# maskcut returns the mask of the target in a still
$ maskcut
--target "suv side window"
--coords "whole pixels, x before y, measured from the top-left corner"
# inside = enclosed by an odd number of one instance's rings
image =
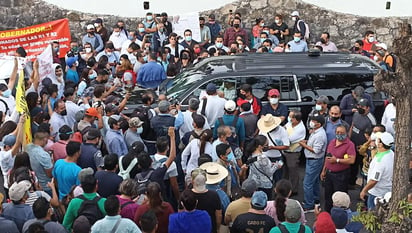
[[[281,94],[281,101],[298,101],[298,96],[294,80],[294,77],[290,75],[291,76],[268,76],[246,77],[241,77],[240,80],[241,85],[246,83],[251,85],[253,89],[253,94],[262,101],[268,101],[267,93],[271,89],[278,89]]]
[[[347,73],[345,74],[308,74],[307,76],[311,81],[318,95],[325,95],[329,97],[329,99],[336,102],[341,100],[343,96],[349,93],[357,86],[361,86],[365,88],[365,92],[371,94],[371,96],[375,96],[377,94],[373,86],[373,74],[353,74]]]
[[[205,94],[206,96],[206,86],[210,83],[214,83],[219,91],[223,92],[224,94],[225,99],[230,100],[236,100],[237,94],[237,86],[238,86],[236,78],[234,78],[226,77],[228,78],[210,80],[207,82],[203,84],[198,88],[194,90],[192,94],[181,103],[184,105],[188,105],[188,102],[190,98],[202,98]]]

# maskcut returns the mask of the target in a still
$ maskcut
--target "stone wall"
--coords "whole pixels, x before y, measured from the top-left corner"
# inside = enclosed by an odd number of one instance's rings
[[[203,12],[199,15],[206,16],[213,12],[220,22],[226,22],[230,10],[241,13],[245,28],[251,28],[255,19],[261,17],[265,19],[267,23],[273,23],[275,14],[280,14],[284,15],[286,23],[290,26],[292,25],[289,15],[293,10],[298,10],[301,16],[310,26],[310,30],[312,35],[315,40],[324,31],[328,31],[331,36],[331,40],[334,41],[339,48],[348,48],[356,40],[362,38],[362,34],[367,30],[375,31],[377,35],[377,39],[386,43],[390,46],[393,39],[399,35],[400,23],[405,20],[412,24],[412,17],[402,18],[393,17],[387,18],[375,18],[358,16],[333,12],[298,0],[240,0],[236,2],[228,4],[218,9]],[[118,16],[100,15],[96,15],[62,9],[58,7],[44,2],[40,0],[0,0],[0,30],[13,29],[63,18],[68,18],[70,22],[70,27],[72,31],[72,36],[79,38],[85,30],[85,25],[93,20],[97,17],[101,17],[107,26],[114,25],[120,19],[124,20],[128,28],[136,29],[139,18],[123,18]]]

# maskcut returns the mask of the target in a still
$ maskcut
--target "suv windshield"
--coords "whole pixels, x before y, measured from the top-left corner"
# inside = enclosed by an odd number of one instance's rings
[[[192,84],[204,78],[206,74],[200,73],[194,73],[190,75],[186,75],[189,73],[183,72],[175,77],[175,78],[170,80],[167,84],[167,94],[168,98],[175,98],[182,92],[192,87],[191,83]]]

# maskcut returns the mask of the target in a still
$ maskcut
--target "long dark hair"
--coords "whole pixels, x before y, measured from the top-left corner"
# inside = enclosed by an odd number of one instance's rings
[[[149,202],[149,207],[156,213],[158,213],[165,209],[166,207],[163,202],[161,195],[161,186],[156,182],[150,182],[147,187],[147,191],[146,194],[148,198]]]
[[[199,155],[204,154],[207,141],[208,142],[210,142],[211,138],[212,140],[213,135],[212,130],[208,129],[204,130],[201,134],[200,139],[201,144],[200,145],[200,151]]]
[[[4,122],[0,128],[0,140],[2,140],[4,136],[9,134],[13,132],[17,127],[17,124],[13,121],[7,121],[5,122]]]
[[[9,181],[8,182],[10,187],[13,182],[14,184],[16,171],[19,168],[24,167],[28,168],[31,171],[30,159],[29,156],[27,152],[18,152],[15,157],[15,159],[13,167],[10,171],[9,177]]]
[[[245,151],[245,153],[248,157],[252,155],[254,151],[259,147],[257,146],[264,146],[267,140],[267,138],[263,135],[258,135],[250,141],[246,146]]]
[[[280,222],[284,222],[285,220],[286,199],[287,198],[289,197],[292,187],[292,185],[290,181],[285,179],[282,179],[277,182],[275,190],[277,194],[277,196],[275,200],[275,206],[277,217]]]

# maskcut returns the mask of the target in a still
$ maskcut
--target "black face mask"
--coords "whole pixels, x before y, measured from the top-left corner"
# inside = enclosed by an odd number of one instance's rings
[[[334,122],[335,122],[341,118],[339,117],[330,117],[330,119]]]
[[[234,26],[233,24],[234,28],[239,28],[240,26],[240,24],[234,24]]]
[[[354,47],[355,52],[356,51],[359,51],[360,49],[360,47]]]
[[[239,97],[242,99],[246,99],[246,96],[242,94],[239,94]]]
[[[62,116],[66,116],[67,115],[67,111],[66,110],[62,110],[64,111],[60,112],[61,117]]]
[[[269,147],[268,146],[264,146],[262,150],[263,152],[267,152],[269,149]]]
[[[200,27],[203,27],[204,25],[205,24],[200,24]]]
[[[365,110],[362,108],[358,108],[358,113],[362,115],[365,114]]]
[[[326,40],[323,38],[321,38],[320,41],[322,44],[326,44]]]

